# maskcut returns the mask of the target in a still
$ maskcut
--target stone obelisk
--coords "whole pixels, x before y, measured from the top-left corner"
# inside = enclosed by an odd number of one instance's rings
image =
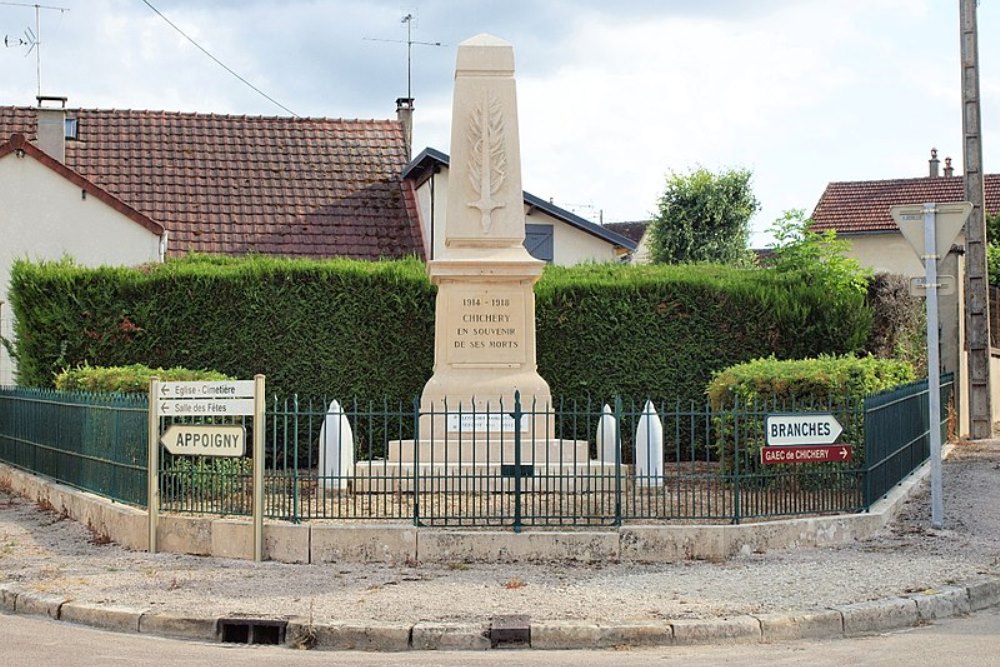
[[[461,43],[458,48],[453,104],[450,169],[444,251],[428,267],[432,282],[437,285],[434,374],[423,390],[421,412],[457,411],[481,413],[477,419],[422,420],[421,438],[440,438],[460,431],[463,437],[482,431],[500,432],[500,414],[513,411],[515,391],[519,391],[525,411],[548,411],[551,401],[550,387],[537,372],[536,357],[534,284],[541,275],[545,263],[531,257],[524,247],[525,215],[521,176],[513,49],[510,43],[483,33]],[[544,428],[545,418],[535,417],[535,430]]]

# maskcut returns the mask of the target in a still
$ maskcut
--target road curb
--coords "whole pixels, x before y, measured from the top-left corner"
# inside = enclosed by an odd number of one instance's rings
[[[755,615],[761,625],[761,641],[765,643],[806,639],[832,639],[844,637],[843,615],[838,611],[833,609],[826,610],[763,614]]]
[[[544,620],[529,623],[529,641],[517,647],[547,650],[753,643],[846,638],[908,628],[937,619],[958,616],[1000,605],[1000,579],[987,579],[959,586],[948,586],[907,595],[845,605],[829,609],[782,612],[709,619],[685,619],[607,624],[586,621]],[[490,650],[490,623],[458,623],[421,621],[413,623],[346,621],[316,624],[303,617],[287,617],[284,642],[290,647],[326,650],[355,650],[375,652],[401,652],[413,650]],[[219,617],[191,615],[180,612],[157,612],[120,606],[78,602],[60,595],[26,591],[13,582],[0,583],[0,612],[42,616],[106,630],[197,641],[219,641]]]
[[[139,619],[139,633],[179,639],[206,641],[212,641],[216,639],[218,634],[218,617],[189,616],[182,613],[170,612],[156,612],[154,613],[143,613]]]
[[[60,619],[60,609],[69,599],[58,595],[41,593],[29,592],[21,590],[17,592],[14,609],[16,614],[39,615],[47,616],[55,620]]]
[[[125,607],[77,602],[70,601],[63,604],[59,611],[59,620],[125,633],[139,633],[140,619],[145,611]]]

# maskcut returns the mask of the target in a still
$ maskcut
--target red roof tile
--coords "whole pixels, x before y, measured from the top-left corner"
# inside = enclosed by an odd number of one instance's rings
[[[333,256],[372,259],[424,254],[412,193],[399,177],[408,159],[401,123],[393,120],[350,120],[315,118],[264,117],[125,110],[67,109],[67,117],[78,119],[78,140],[67,140],[65,165],[169,230],[170,255],[193,251],[224,254],[255,252],[292,256],[326,257]],[[36,110],[28,107],[0,107],[0,142],[17,132],[35,138]]]
[[[959,176],[846,182],[830,182],[812,214],[813,229],[817,231],[831,229],[841,234],[894,231],[898,229],[890,214],[890,207],[901,204],[954,202],[964,200],[964,178]],[[985,179],[985,197],[987,214],[995,214],[1000,208],[1000,174],[986,174]]]

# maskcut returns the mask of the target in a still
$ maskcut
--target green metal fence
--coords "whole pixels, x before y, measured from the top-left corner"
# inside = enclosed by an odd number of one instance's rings
[[[245,423],[249,443],[255,428],[265,428],[265,516],[284,520],[405,521],[418,525],[536,527],[611,526],[633,523],[736,523],[780,517],[864,511],[928,457],[926,381],[861,400],[786,405],[766,404],[736,405],[718,411],[696,403],[583,403],[487,405],[477,411],[469,406],[443,404],[423,413],[414,403],[332,403],[325,400],[271,399],[265,424]],[[0,389],[0,460],[109,497],[144,506],[146,494],[147,407],[145,397],[70,394],[51,391]],[[247,515],[251,514],[251,458],[174,457],[163,452],[159,474],[162,511]],[[763,465],[760,458],[766,415],[787,412],[831,412],[845,428],[838,442],[854,446],[850,462]],[[662,432],[662,450],[644,445],[655,432]],[[949,406],[950,376],[942,381],[942,406]]]
[[[133,395],[76,393],[7,387],[0,389],[0,461],[106,497],[143,507],[146,503],[148,407],[145,395]]]
[[[872,461],[865,471],[865,506],[869,506],[886,494],[907,475],[930,457],[930,442],[928,394],[927,379],[865,398],[865,422],[864,441],[867,461]],[[941,442],[946,442],[949,415],[953,413],[951,398],[954,384],[953,375],[949,373],[941,377],[941,414],[937,426],[941,431]]]
[[[269,406],[265,511],[269,516],[295,521],[306,519],[411,521],[418,525],[453,526],[561,526],[664,522],[738,523],[750,519],[863,510],[864,449],[857,447],[853,462],[764,467],[760,460],[765,415],[775,411],[831,410],[845,426],[845,436],[856,445],[862,443],[863,411],[861,402],[794,406],[752,405],[714,411],[701,404],[662,403],[654,406],[662,425],[663,449],[655,453],[662,466],[653,467],[649,450],[638,446],[645,406],[617,401],[612,405],[565,403],[556,406],[488,405],[479,412],[458,404],[420,413],[410,404],[356,404],[330,411],[324,403],[292,399]],[[322,444],[335,449],[326,458],[340,461],[344,440],[331,442],[320,432],[332,425],[350,424],[356,462],[352,466],[320,466]],[[613,423],[602,438],[602,418]]]

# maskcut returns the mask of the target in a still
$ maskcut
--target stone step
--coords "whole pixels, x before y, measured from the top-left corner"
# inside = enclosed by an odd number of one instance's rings
[[[514,464],[487,463],[471,465],[394,463],[378,461],[360,463],[356,465],[351,486],[355,493],[381,494],[413,493],[415,488],[421,493],[454,493],[458,494],[495,493],[515,493]],[[616,466],[592,460],[577,465],[540,465],[522,464],[520,486],[521,493],[579,493],[612,492],[616,490]],[[623,488],[632,486],[632,466],[620,466]]]

